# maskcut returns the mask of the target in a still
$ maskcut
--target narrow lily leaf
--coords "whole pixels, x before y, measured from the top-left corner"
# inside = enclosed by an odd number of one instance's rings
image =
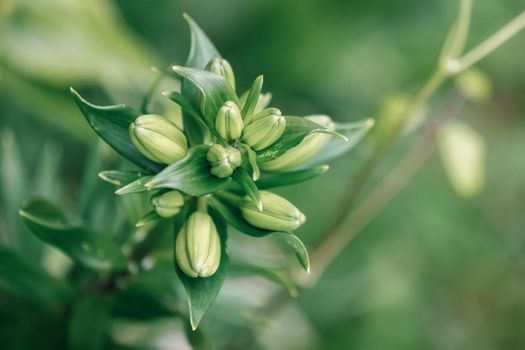
[[[247,194],[259,210],[263,210],[263,205],[257,186],[247,172],[245,168],[239,166],[234,172],[232,176],[233,178],[241,188],[245,194]]]
[[[242,117],[246,125],[250,124],[250,119],[254,112],[256,107],[259,100],[259,97],[261,93],[263,84],[263,76],[261,75],[256,78],[251,87],[249,91],[247,96],[246,101],[242,109]]]
[[[152,189],[145,186],[152,178],[153,180],[153,176],[144,176],[120,188],[116,191],[114,192],[118,195],[121,195],[134,193],[138,193],[148,191]]]
[[[225,278],[229,259],[226,251],[227,229],[226,225],[215,215],[213,215],[215,224],[221,240],[221,259],[220,264],[217,270],[212,276],[204,278],[200,277],[194,278],[188,276],[175,264],[176,271],[183,284],[188,296],[191,329],[195,331],[207,311],[211,306],[215,300],[221,288]]]
[[[181,93],[174,91],[166,91],[161,94],[178,104],[184,112],[190,116],[196,121],[202,124],[202,126],[206,126],[202,116],[199,113],[191,104]]]
[[[277,232],[273,234],[283,240],[294,249],[296,255],[301,265],[306,271],[308,273],[310,273],[310,263],[308,253],[306,248],[301,240],[295,235],[290,233],[282,232]]]
[[[343,155],[353,149],[367,135],[374,125],[374,120],[369,118],[357,122],[340,124],[341,123],[336,123],[335,131],[347,138],[348,142],[341,142],[340,140],[334,139],[330,140],[328,144],[321,149],[315,156],[303,164],[302,167],[309,167],[324,164]]]
[[[90,103],[84,99],[71,87],[71,92],[76,103],[86,119],[95,132],[107,143],[114,149],[123,156],[144,169],[155,172],[159,171],[163,166],[144,157],[132,143],[128,135],[128,130],[129,126],[140,114],[140,112],[126,105],[99,106]]]
[[[257,158],[258,162],[263,162],[275,159],[291,148],[296,146],[308,135],[314,133],[325,133],[334,135],[346,141],[346,137],[329,129],[325,128],[318,124],[305,118],[300,117],[286,116],[286,128],[283,134],[279,140],[269,147],[257,153]]]
[[[237,274],[241,275],[250,274],[256,274],[261,276],[284,287],[287,290],[291,297],[298,297],[299,291],[297,287],[294,283],[290,275],[285,271],[247,263],[239,263],[230,265],[229,273]]]
[[[195,68],[203,69],[209,61],[210,61],[214,58],[222,57],[211,41],[204,32],[192,18],[187,13],[183,13],[183,17],[187,22],[190,28],[191,34],[191,45],[189,55],[186,62],[187,66]]]
[[[257,183],[257,187],[260,189],[266,189],[289,185],[306,181],[314,178],[323,174],[330,169],[328,165],[322,165],[322,166],[311,168],[285,172],[277,172],[263,173],[263,174]]]
[[[197,88],[201,96],[201,101],[200,105],[202,114],[207,125],[210,130],[215,130],[215,119],[218,111],[226,101],[233,101],[238,103],[238,99],[232,88],[223,77],[217,74],[198,69],[178,66],[171,67],[175,73],[186,80]],[[198,106],[197,95],[188,96],[184,94],[185,97],[192,98],[191,102],[194,107]]]
[[[254,181],[257,181],[260,177],[261,173],[259,168],[257,164],[257,156],[255,152],[247,145],[242,145],[246,151],[246,152],[248,156],[248,161],[252,169],[252,177]]]
[[[139,227],[156,222],[162,219],[162,217],[157,214],[155,210],[152,210],[144,215],[136,224],[136,227]]]
[[[30,263],[21,256],[10,249],[0,247],[0,284],[3,290],[38,306],[47,309],[53,309],[58,310],[63,302],[72,296],[72,290],[63,282],[52,277],[39,267]]]
[[[147,175],[147,173],[132,171],[109,170],[107,171],[102,171],[97,175],[103,180],[120,188],[133,182]]]
[[[210,204],[222,218],[227,223],[241,232],[254,237],[263,237],[269,235],[274,235],[282,239],[293,248],[298,259],[301,265],[309,272],[310,266],[307,250],[301,240],[296,236],[287,232],[278,232],[256,228],[248,223],[243,217],[238,207],[214,196],[209,199]]]
[[[21,218],[31,231],[41,240],[59,249],[74,260],[89,268],[97,270],[124,270],[127,266],[127,260],[121,250],[109,236],[92,232],[84,228],[70,225],[65,219],[63,215],[58,209],[48,202],[41,200],[33,200],[25,205],[20,211]]]
[[[211,167],[206,157],[209,146],[202,145],[191,148],[185,158],[170,165],[154,177],[146,186],[150,188],[168,188],[175,189],[187,194],[195,196],[202,196],[217,191],[230,181],[230,178],[219,178],[211,174]]]

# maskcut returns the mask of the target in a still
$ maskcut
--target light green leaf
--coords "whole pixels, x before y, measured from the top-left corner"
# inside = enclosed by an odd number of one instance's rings
[[[175,189],[187,194],[195,196],[202,196],[217,191],[229,182],[231,178],[219,178],[211,174],[211,167],[206,157],[209,146],[202,145],[191,148],[185,158],[170,165],[154,177],[146,186],[150,188],[168,188]]]
[[[233,262],[230,266],[229,273],[237,274],[241,275],[248,274],[256,274],[261,276],[282,286],[287,290],[291,297],[298,297],[299,291],[297,287],[294,283],[290,275],[285,271],[253,264],[245,263],[239,263],[233,264]]]
[[[247,96],[246,101],[242,109],[242,117],[244,120],[245,125],[248,125],[250,122],[257,105],[262,90],[263,82],[263,75],[259,75],[254,81],[249,91]]]
[[[145,176],[131,182],[115,191],[116,195],[121,195],[135,193],[145,192],[150,190],[152,189],[145,186],[145,185],[155,177],[153,176]]]
[[[245,168],[239,166],[234,172],[232,176],[233,178],[241,188],[244,193],[247,194],[252,201],[259,210],[263,210],[263,205],[257,186],[249,175]]]
[[[204,32],[190,16],[184,12],[183,17],[187,22],[190,28],[191,34],[191,45],[189,54],[186,63],[187,66],[195,68],[203,69],[209,61],[210,61],[214,58],[219,58],[221,55],[211,41]]]
[[[277,172],[263,173],[261,177],[256,184],[259,189],[266,189],[289,185],[302,182],[307,181],[323,174],[330,169],[328,165],[323,165],[318,167],[285,172]]]
[[[156,172],[162,169],[162,165],[152,161],[142,155],[129,139],[128,132],[129,125],[140,115],[140,112],[126,105],[99,106],[90,103],[84,99],[71,87],[71,92],[76,103],[92,128],[104,141],[123,156],[144,169],[149,171]]]
[[[306,271],[308,274],[310,271],[310,263],[308,253],[306,248],[301,240],[295,235],[290,233],[284,232],[277,232],[273,235],[281,239],[283,239],[288,245],[292,247],[301,265]]]
[[[133,171],[107,170],[109,171],[101,171],[98,175],[101,179],[107,182],[120,188],[133,182],[143,177],[148,175],[147,173],[135,171]]]
[[[48,202],[41,200],[33,200],[24,205],[20,211],[21,218],[31,231],[36,236],[43,241],[59,249],[74,260],[89,268],[97,270],[125,270],[127,267],[127,260],[121,250],[109,236],[96,233],[81,227],[70,225],[59,210]]]
[[[279,140],[269,147],[261,151],[257,152],[257,158],[258,162],[263,162],[272,160],[277,158],[291,148],[296,146],[308,135],[314,133],[324,133],[336,136],[346,140],[345,137],[329,129],[325,128],[318,124],[305,118],[301,117],[286,116],[286,128],[283,134]],[[343,143],[341,140],[338,141]]]

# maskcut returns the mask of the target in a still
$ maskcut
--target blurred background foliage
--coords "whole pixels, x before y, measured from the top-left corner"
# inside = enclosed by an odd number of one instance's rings
[[[378,116],[391,96],[402,93],[413,94],[434,68],[442,42],[457,12],[457,1],[242,0],[200,1],[153,0],[0,0],[0,225],[2,244],[21,252],[55,276],[63,276],[67,258],[37,241],[24,227],[17,215],[22,200],[35,195],[51,199],[80,221],[88,222],[93,228],[122,227],[122,223],[112,222],[118,210],[137,216],[131,204],[116,203],[112,190],[95,176],[105,163],[116,163],[116,155],[98,143],[70,97],[67,87],[75,86],[93,101],[126,103],[137,107],[154,75],[148,68],[183,62],[189,46],[188,31],[181,15],[185,10],[196,19],[235,69],[239,87],[246,88],[256,75],[265,74],[265,90],[273,92],[275,105],[290,114],[327,113],[340,122]],[[298,299],[280,308],[270,324],[258,319],[253,348],[286,349],[515,349],[525,347],[525,220],[525,165],[523,154],[525,147],[525,36],[521,34],[478,65],[490,78],[494,95],[484,104],[468,103],[459,116],[481,135],[487,158],[482,165],[484,187],[467,198],[454,191],[440,157],[435,154],[400,195],[365,230],[330,267],[315,286],[302,292]],[[359,151],[366,152],[366,142],[355,154],[338,160],[326,175],[311,182],[281,190],[309,217],[299,233],[307,245],[329,226],[360,161]],[[277,287],[260,279],[233,276],[227,282],[203,327],[218,348],[229,348],[254,309]],[[42,348],[55,348],[61,324],[48,322],[43,312],[35,312],[29,300],[18,299],[0,283],[0,343],[5,349],[32,348],[37,340]],[[120,348],[187,349],[182,321],[164,318],[137,322],[121,319],[103,324]],[[468,48],[478,43],[524,9],[522,0],[476,0]],[[272,255],[273,251],[235,234],[231,243],[232,255]],[[411,133],[393,150],[376,177],[383,178],[413,140]],[[459,92],[449,83],[429,104],[430,113]],[[88,337],[93,321],[76,319]],[[161,270],[158,278],[176,280],[175,274]],[[152,282],[152,288],[174,288],[181,293],[180,286],[160,286]],[[88,298],[78,308],[99,304]],[[7,261],[0,269],[10,269]]]

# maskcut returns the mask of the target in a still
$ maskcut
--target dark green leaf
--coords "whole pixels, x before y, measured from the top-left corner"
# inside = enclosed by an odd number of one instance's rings
[[[157,214],[155,210],[152,210],[144,215],[136,224],[137,227],[143,226],[149,224],[156,222],[162,219],[162,217]]]
[[[5,292],[11,293],[24,300],[40,307],[47,309],[55,309],[57,312],[63,302],[72,296],[72,292],[67,285],[49,275],[39,267],[30,263],[21,256],[6,248],[0,246],[0,289]]]
[[[24,222],[35,235],[43,241],[59,249],[76,261],[90,268],[100,270],[124,270],[127,266],[127,260],[121,250],[112,240],[109,235],[104,235],[93,232],[81,227],[72,226],[66,222],[61,212],[55,207],[46,201],[40,200],[35,200],[28,203],[20,210],[20,214]]]
[[[185,332],[187,339],[191,346],[193,350],[209,350],[214,349],[210,339],[205,335],[201,329],[192,330],[189,324],[185,324]]]
[[[210,165],[206,158],[207,153],[209,146],[202,145],[191,148],[185,158],[170,165],[152,179],[147,185],[149,188],[168,188],[175,189],[187,194],[195,196],[202,196],[217,191],[230,181],[230,178],[218,178],[210,173]]]
[[[247,194],[259,210],[263,210],[263,205],[257,186],[249,175],[244,167],[238,167],[234,172],[232,176],[233,178],[241,188],[245,194]]]
[[[135,193],[145,192],[150,190],[151,189],[145,186],[145,185],[155,177],[153,176],[145,176],[131,182],[115,191],[116,195],[121,195]]]
[[[86,295],[77,300],[73,306],[73,314],[71,319],[68,324],[68,349],[73,350],[95,350],[103,348],[104,340],[108,329],[109,317],[110,301],[108,297],[97,295]]]
[[[107,171],[102,171],[97,175],[103,180],[120,188],[133,182],[147,175],[147,173],[132,171],[109,170]]]
[[[314,178],[323,174],[330,169],[328,165],[324,165],[318,167],[298,170],[285,172],[276,172],[264,173],[256,184],[259,189],[266,189],[289,185],[306,181]]]
[[[144,157],[132,143],[128,135],[128,130],[129,126],[141,113],[126,105],[99,106],[90,103],[84,99],[71,87],[71,91],[76,103],[90,125],[99,136],[114,149],[129,160],[146,170],[156,172],[160,170],[163,166]]]
[[[167,97],[171,100],[178,104],[185,113],[186,113],[203,126],[206,126],[205,122],[202,117],[199,113],[191,104],[181,93],[174,91],[167,91],[162,94]],[[189,131],[186,127],[184,131]]]
[[[321,149],[314,157],[304,163],[301,167],[310,167],[326,163],[341,156],[355,147],[368,133],[374,125],[373,119],[366,119],[352,123],[346,123],[342,124],[336,123],[336,132],[345,136],[348,140],[348,142],[342,142],[336,139],[331,139],[328,144]]]
[[[175,264],[176,271],[183,284],[188,296],[190,319],[192,330],[196,330],[203,317],[215,300],[221,288],[225,278],[229,259],[226,251],[227,231],[226,225],[215,215],[213,215],[215,224],[219,233],[221,241],[221,260],[217,271],[212,276],[205,278],[192,278],[188,276]]]
[[[314,133],[325,133],[344,138],[339,134],[305,118],[301,117],[286,116],[286,128],[283,134],[279,140],[269,147],[257,153],[257,158],[258,162],[263,162],[275,159],[283,154],[291,148],[297,146],[307,135]],[[340,139],[339,142],[344,143]]]
[[[178,66],[171,67],[175,73],[196,87],[200,94],[188,94],[183,91],[183,95],[190,100],[191,104],[197,109],[199,105],[198,100],[201,97],[200,110],[207,126],[210,131],[214,132],[215,128],[215,119],[218,111],[226,101],[233,101],[238,103],[238,99],[232,88],[223,77],[217,74],[202,70],[193,68]]]
[[[186,63],[187,66],[195,68],[203,69],[209,61],[210,61],[214,58],[222,57],[211,41],[197,24],[188,14],[184,13],[183,16],[190,28],[191,34],[191,45],[189,54]]]

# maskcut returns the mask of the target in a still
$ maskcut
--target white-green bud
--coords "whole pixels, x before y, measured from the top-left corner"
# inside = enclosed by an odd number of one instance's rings
[[[151,114],[147,114],[138,117],[129,127],[129,136],[132,142],[142,154],[153,161],[166,164],[170,164],[183,158],[186,154],[188,150],[186,137],[180,129],[165,118],[159,115]]]
[[[306,220],[304,214],[291,203],[285,199],[273,193],[266,191],[259,191],[264,209],[261,212],[247,195],[244,199],[240,208],[243,216],[251,225],[260,228],[275,231],[291,231],[300,227]]]
[[[214,274],[219,267],[221,255],[221,248],[220,239],[215,225],[212,219],[207,213],[199,212],[194,212],[188,219],[178,234],[176,240],[175,254],[177,263],[181,270],[187,275],[194,278],[201,277],[208,277]]]
[[[179,213],[181,209],[184,204],[184,199],[182,194],[176,190],[153,196],[150,200],[151,205],[153,206],[156,213],[160,216],[166,218],[171,217]]]
[[[231,176],[234,170],[241,165],[242,159],[241,154],[238,149],[230,146],[223,146],[219,144],[214,144],[209,148],[207,155],[207,160],[212,164],[211,173],[216,176],[222,178]]]
[[[241,137],[244,125],[239,107],[232,101],[227,101],[219,110],[216,118],[215,125],[216,129],[218,133],[223,139],[228,140],[235,140]]]
[[[260,169],[268,171],[285,170],[293,169],[313,157],[329,142],[331,135],[322,133],[315,133],[305,137],[298,145],[288,150],[281,156],[273,160],[259,164]],[[335,130],[335,125],[330,117],[325,115],[311,115],[313,116],[304,117],[330,130]]]
[[[254,114],[253,115],[251,118],[251,122],[255,121],[264,117],[275,115],[281,116],[283,114],[282,113],[278,108],[270,107],[271,108],[266,108],[259,111]]]
[[[235,92],[235,79],[233,71],[231,66],[227,60],[220,58],[213,58],[207,65],[205,69],[208,71],[212,72],[221,76],[230,84]]]
[[[268,147],[277,141],[282,135],[286,127],[286,119],[281,115],[273,114],[261,118],[253,122],[244,129],[242,137],[242,140],[254,150],[258,151]]]

